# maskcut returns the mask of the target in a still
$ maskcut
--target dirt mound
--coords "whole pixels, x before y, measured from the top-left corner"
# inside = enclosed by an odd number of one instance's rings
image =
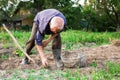
[[[94,62],[96,63],[98,67],[100,67],[104,66],[104,65],[106,61],[119,62],[120,60],[120,46],[110,45],[105,45],[103,46],[102,46],[94,48],[89,48],[89,47],[78,49],[80,50],[74,50],[70,51],[69,49],[69,52],[73,52],[78,53],[83,52],[86,56],[86,62],[87,66],[88,66]],[[0,70],[16,69],[39,69],[35,66],[34,65],[31,61],[29,64],[25,65],[21,65],[20,63],[22,59],[22,58],[16,56],[14,57],[9,57],[9,58],[4,60],[0,59]],[[48,51],[48,53],[46,53],[47,59],[48,57],[49,65],[50,65],[49,69],[56,69],[55,64],[54,58],[53,57],[52,52]],[[36,55],[31,55],[32,58],[37,62],[39,66],[41,66],[41,62],[39,56],[38,58],[38,54],[34,54]],[[3,51],[8,51],[9,53],[13,53],[9,51],[11,51],[11,48],[8,49]],[[3,50],[1,47],[0,50]],[[65,51],[62,51],[63,54]],[[4,53],[0,53],[0,55],[2,54]]]
[[[39,66],[38,68],[35,64],[32,63],[34,62],[29,61],[29,64],[24,64],[26,65],[20,64],[22,60],[22,58],[18,57],[13,58],[9,58],[5,60],[1,60],[0,63],[0,70],[4,70],[17,69],[40,69],[41,67],[41,61],[39,57],[37,56],[39,55],[31,55],[31,58],[33,58]],[[53,59],[51,59],[51,55],[49,53],[47,56],[46,54],[47,58],[49,55],[48,62],[50,66],[47,68],[52,69],[51,66],[56,66],[53,64],[55,63]],[[56,67],[54,67],[54,68],[55,68]]]
[[[107,45],[103,45],[105,46],[101,46],[96,48],[87,48],[81,49],[85,52],[83,53],[86,53],[87,57],[87,64],[91,64],[93,62],[97,63],[99,66],[103,66],[101,65],[105,66],[103,65],[107,62],[105,61],[117,62],[118,63],[120,59],[120,46]]]
[[[80,52],[72,51],[64,51],[61,56],[61,58],[64,64],[64,66],[69,68],[78,67],[78,66],[81,67],[85,67],[86,65],[86,55],[82,52],[78,51]]]
[[[116,46],[120,46],[120,40],[111,40],[110,43],[111,41],[111,45]]]

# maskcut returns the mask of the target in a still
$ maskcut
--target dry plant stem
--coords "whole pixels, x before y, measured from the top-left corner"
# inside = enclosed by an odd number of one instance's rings
[[[18,43],[14,36],[12,34],[7,28],[5,24],[2,24],[4,28],[8,33],[11,37],[20,50],[26,55],[28,59],[32,61],[38,68],[40,66],[38,65],[37,65],[35,61],[28,55]]]

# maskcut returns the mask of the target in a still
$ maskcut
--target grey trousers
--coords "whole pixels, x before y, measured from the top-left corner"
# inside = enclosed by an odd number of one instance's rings
[[[52,45],[52,50],[55,60],[57,61],[61,60],[61,37],[59,33],[53,40]],[[37,31],[37,26],[34,22],[33,26],[30,38],[29,39],[26,43],[26,52],[28,55],[32,54],[30,53],[32,49],[35,45],[35,35]],[[27,62],[28,62],[28,58],[25,56],[24,60]]]

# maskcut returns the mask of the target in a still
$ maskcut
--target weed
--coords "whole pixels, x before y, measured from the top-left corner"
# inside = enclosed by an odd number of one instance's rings
[[[20,49],[16,49],[15,53],[17,53],[15,54],[21,57],[25,56],[24,55],[23,53]]]
[[[96,62],[92,62],[90,65],[90,66],[97,67],[97,63]]]
[[[7,59],[7,57],[4,53],[3,55],[2,53],[1,58],[3,60]]]
[[[8,43],[5,44],[1,47],[5,49],[10,47],[10,44],[6,44]]]
[[[66,49],[71,49],[73,45],[73,43],[71,42],[69,42],[64,45],[66,45]]]

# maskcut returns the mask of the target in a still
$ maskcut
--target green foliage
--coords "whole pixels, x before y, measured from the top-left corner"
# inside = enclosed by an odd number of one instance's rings
[[[0,41],[5,42],[11,41],[11,39],[9,35],[8,36],[7,32],[1,31],[0,33],[0,37],[1,37]]]
[[[21,56],[19,57],[24,57],[24,54],[21,50],[17,49],[16,50],[16,55]]]
[[[90,46],[86,43],[94,43],[98,45],[107,44],[109,44],[111,38],[112,39],[120,39],[120,32],[89,32],[74,30],[68,30],[66,31],[61,33],[62,38],[62,42],[64,46],[65,44],[65,49],[72,49],[75,44],[77,44],[76,47],[78,44],[78,48],[79,46],[80,48],[82,43],[84,46]],[[31,32],[17,31],[12,31],[12,33],[15,37],[20,45],[24,48],[25,48],[25,44],[27,40],[28,40]],[[0,33],[0,42],[6,43],[11,42],[14,44],[14,43],[11,38],[8,34],[8,33],[3,31],[1,32]],[[9,47],[9,45],[7,44],[5,44],[4,47]]]
[[[71,49],[73,45],[73,42],[68,42],[65,44],[66,48],[67,49]]]
[[[107,71],[110,75],[111,73],[111,76],[119,76],[120,78],[120,72],[119,74],[120,70],[119,72],[120,68],[120,65],[109,62],[106,63],[107,67]]]
[[[59,70],[54,71],[50,72],[52,71],[45,69],[41,69],[39,70],[35,71],[37,70],[24,70],[18,71],[20,70],[14,70],[14,71],[13,75],[12,73],[10,77],[4,78],[2,80],[6,79],[5,80],[7,79],[12,80],[17,80],[15,79],[20,80],[50,80],[59,79],[59,76],[61,80],[62,79],[63,80],[62,75],[63,74],[65,73],[63,72],[62,72]]]
[[[89,25],[86,27],[89,27],[89,30],[96,31],[115,31],[116,29],[120,29],[120,17],[119,13],[120,7],[120,1],[118,0],[89,0],[85,0],[85,2],[84,6],[82,6],[79,4],[79,0],[51,0],[53,1],[47,0],[29,0],[25,2],[20,0],[1,0],[0,3],[0,8],[1,12],[0,13],[0,17],[1,19],[5,17],[12,19],[11,16],[16,12],[13,12],[22,9],[20,8],[30,10],[32,14],[32,16],[35,16],[37,12],[41,11],[48,8],[55,8],[59,10],[66,16],[67,20],[67,28],[72,29],[80,29],[80,21],[83,19],[87,20],[87,21]],[[85,3],[88,1],[89,3],[90,4]],[[74,5],[78,5],[76,6],[74,8]],[[3,16],[4,15],[6,16]]]
[[[72,44],[81,42],[82,43],[89,42],[93,42],[99,45],[99,44],[103,44],[107,43],[108,44],[109,43],[109,39],[111,38],[115,39],[119,38],[118,39],[120,38],[119,34],[120,34],[119,32],[113,33],[115,32],[100,32],[102,33],[98,32],[87,32],[75,30],[67,30],[66,32],[62,32],[63,44],[67,43],[65,44],[71,44],[72,46]]]
[[[25,43],[29,37],[30,33],[30,32],[16,31],[11,31],[14,36],[17,40],[18,42],[22,47],[23,48],[25,48]],[[15,44],[13,40],[11,39],[10,35],[6,32],[2,31],[1,33],[0,31],[0,38],[1,36],[0,42],[4,43],[5,44],[1,47],[3,48],[7,48],[11,46],[11,45],[7,43],[13,43],[12,47],[13,46],[15,45]],[[16,54],[21,57],[25,56],[24,55],[19,49],[16,49]],[[16,47],[17,47],[17,46],[16,45]]]
[[[81,75],[79,71],[80,70],[75,69],[77,70],[74,72],[69,70],[68,69],[64,75],[64,77],[68,80],[116,80],[120,79],[120,74],[119,76],[120,72],[119,69],[120,71],[120,64],[110,63],[112,62],[107,62],[106,67],[107,65],[107,70],[104,68],[100,70],[99,70],[96,68],[95,70],[91,72],[91,74],[79,76]]]
[[[100,23],[98,22],[99,27],[98,27],[99,30],[103,30],[101,29],[112,31],[110,30],[115,31],[115,29],[120,28],[120,23],[119,25],[120,18],[119,20],[120,15],[119,17],[119,12],[120,6],[119,8],[120,1],[118,0],[113,0],[115,1],[111,0],[103,0],[105,1],[97,0],[90,0],[90,5],[92,8],[96,13],[99,17],[98,18],[96,17],[94,18],[99,19]],[[101,26],[102,29],[99,28]],[[94,16],[93,14],[92,16]]]
[[[97,63],[96,62],[92,62],[90,65],[90,66],[97,67]]]
[[[66,80],[87,80],[87,76],[80,76],[79,68],[78,70],[77,68],[74,72],[69,70],[70,69],[67,69],[65,74],[62,76],[64,76]]]
[[[120,78],[120,70],[119,72],[120,68],[120,64],[110,63],[112,62],[106,62],[107,69],[103,69],[98,72],[99,71],[94,71],[92,74],[92,76],[93,80],[119,80]]]
[[[0,57],[2,60],[8,59],[6,58],[8,57],[4,54],[3,53]]]
[[[110,43],[110,39],[120,39],[120,32],[100,32],[102,33],[98,32],[89,32],[74,30],[67,30],[66,32],[62,32],[61,34],[62,38],[62,42],[65,47],[65,49],[75,49],[86,46],[89,47],[95,46],[97,45],[108,44]],[[25,44],[26,42],[29,38],[31,32],[17,31],[11,31],[14,36],[17,40],[18,42],[22,47],[23,48],[25,48]],[[6,43],[12,42],[10,43],[13,43],[15,46],[15,44],[12,40],[10,36],[9,37],[8,33],[3,31],[4,32],[0,32],[0,38],[1,36],[0,42],[5,43],[3,47],[3,48],[7,48],[11,46],[10,45]],[[18,56],[23,57],[23,53],[18,49],[17,48],[16,52]],[[93,43],[96,45],[89,45],[89,43]],[[35,53],[34,51],[33,53]],[[94,64],[93,65],[94,67]]]
[[[0,0],[0,11],[3,11],[3,15],[2,16],[6,18],[6,15],[9,19],[10,18],[16,8],[16,4],[20,3],[19,2],[18,0],[8,0],[10,1],[6,0]]]

